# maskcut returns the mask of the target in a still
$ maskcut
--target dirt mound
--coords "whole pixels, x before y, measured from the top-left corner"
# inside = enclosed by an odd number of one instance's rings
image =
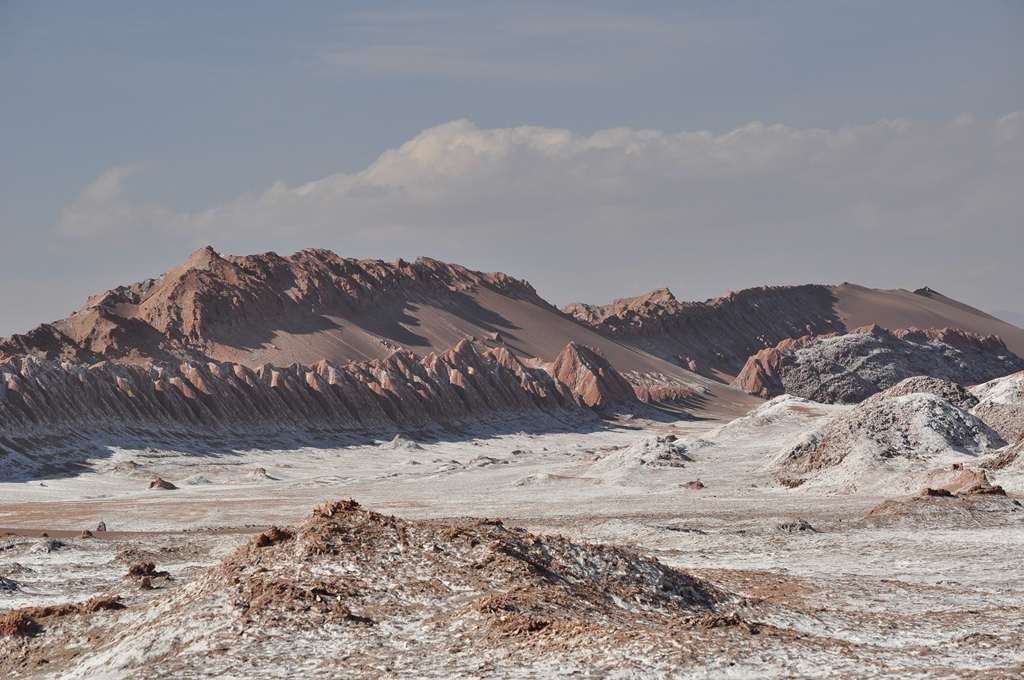
[[[902,491],[918,485],[920,475],[937,463],[971,460],[1006,445],[998,435],[975,417],[933,394],[915,393],[883,399],[871,399],[836,417],[819,429],[806,435],[803,441],[783,453],[772,465],[777,479],[811,481],[816,485],[849,492],[869,489]]]
[[[1009,351],[998,337],[978,335],[957,329],[888,331],[877,326],[868,326],[843,335],[816,336],[784,341],[775,347],[762,350],[751,357],[732,384],[750,393],[765,397],[786,393],[826,403],[857,403],[908,378],[916,376],[927,376],[963,384],[974,384],[1024,369],[1024,360]]]
[[[1024,371],[1015,374],[996,379],[975,387],[971,391],[979,401],[970,411],[983,420],[1006,440],[1013,442],[1024,439]]]
[[[924,479],[926,491],[938,490],[953,495],[1005,495],[1005,491],[1000,486],[992,484],[984,469],[967,467],[962,464],[954,464],[949,467],[935,470],[928,473]]]
[[[74,659],[77,672],[133,673],[142,670],[180,676],[230,667],[235,673],[254,672],[263,659],[303,659],[304,671],[330,672],[336,675],[374,674],[386,658],[390,675],[446,674],[467,655],[477,663],[489,660],[535,670],[589,661],[593,649],[606,647],[610,639],[626,658],[649,648],[679,649],[667,639],[727,625],[750,632],[751,627],[721,608],[737,599],[703,581],[620,547],[576,544],[558,537],[541,537],[491,521],[430,522],[402,520],[367,511],[351,500],[320,505],[299,527],[265,531],[191,584],[157,595],[105,632],[93,629],[96,646]],[[409,654],[411,648],[430,653]]]

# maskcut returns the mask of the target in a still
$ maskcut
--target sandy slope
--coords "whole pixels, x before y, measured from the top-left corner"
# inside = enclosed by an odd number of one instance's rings
[[[1024,330],[981,311],[933,291],[922,294],[905,290],[880,290],[847,283],[833,288],[836,299],[835,308],[839,316],[848,328],[875,324],[887,328],[942,328],[947,327],[958,328],[984,335],[998,335],[1015,354],[1024,356]]]

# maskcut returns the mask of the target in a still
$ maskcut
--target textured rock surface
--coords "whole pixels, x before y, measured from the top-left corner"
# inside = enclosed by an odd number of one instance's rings
[[[980,400],[972,409],[972,413],[983,420],[1006,440],[1012,442],[1024,440],[1024,371],[993,380],[973,388],[972,393]]]
[[[390,433],[400,430],[479,423],[529,415],[542,425],[546,418],[575,422],[594,417],[590,409],[637,402],[629,383],[593,350],[570,344],[553,364],[526,365],[505,348],[486,348],[464,340],[448,351],[419,358],[405,351],[396,352],[386,359],[337,366],[325,361],[312,366],[264,367],[254,370],[238,364],[190,362],[164,365],[127,365],[104,363],[86,366],[27,357],[0,362],[0,462],[6,471],[35,464],[21,456],[56,440],[73,447],[73,440],[93,432],[176,434],[187,438],[202,433],[256,435],[298,431]]]
[[[787,393],[825,403],[856,403],[909,377],[927,376],[964,384],[978,383],[1024,368],[1024,360],[1014,354],[995,336],[984,337],[956,329],[888,331],[871,325],[840,336],[805,337],[795,340],[788,340],[752,355],[732,385],[765,398]]]
[[[718,370],[733,374],[740,369],[748,356],[764,347],[771,346],[786,338],[845,330],[832,308],[834,299],[829,287],[816,285],[787,287],[765,287],[748,289],[703,302],[681,302],[667,289],[659,289],[637,297],[620,299],[606,305],[571,304],[562,308],[564,312],[611,336],[626,339],[639,346],[660,355],[673,357],[691,370],[702,372]]]

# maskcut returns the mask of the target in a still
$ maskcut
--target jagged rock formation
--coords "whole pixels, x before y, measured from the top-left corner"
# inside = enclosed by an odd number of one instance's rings
[[[909,377],[923,375],[965,384],[974,384],[1023,369],[1024,361],[1008,350],[999,337],[978,335],[957,329],[888,331],[877,326],[868,326],[844,335],[809,336],[794,340],[785,340],[775,347],[762,350],[750,357],[732,385],[765,398],[787,393],[825,403],[856,403]]]
[[[971,391],[979,401],[970,411],[983,420],[1006,440],[1012,442],[1024,440],[1024,372],[1014,374],[996,379],[975,387]]]
[[[568,386],[572,394],[588,407],[603,407],[617,402],[622,403],[631,401],[636,398],[632,385],[617,371],[613,368],[605,358],[591,348],[570,343],[547,369],[557,382]]]
[[[766,287],[747,289],[703,302],[681,302],[665,287],[637,297],[618,299],[607,305],[570,304],[562,308],[564,312],[610,336],[627,340],[639,347],[659,355],[672,357],[691,370],[700,372],[721,371],[734,375],[749,355],[764,347],[771,346],[786,338],[846,330],[833,310],[833,295],[828,287],[816,285],[787,287]]]
[[[781,454],[773,464],[775,477],[790,487],[811,479],[818,484],[845,491],[862,491],[876,487],[899,492],[909,485],[920,487],[919,475],[939,463],[968,461],[1006,445],[999,435],[977,418],[933,394],[913,393],[905,395],[870,399],[828,421],[823,427],[807,434],[797,445]]]
[[[448,351],[421,358],[400,350],[386,359],[336,366],[326,361],[310,366],[248,368],[239,364],[217,363],[126,365],[103,363],[87,366],[30,358],[13,359],[0,364],[0,465],[31,467],[18,457],[32,449],[32,437],[49,441],[60,432],[73,438],[92,432],[218,432],[242,435],[281,431],[381,432],[460,424],[521,416],[562,419],[571,422],[593,417],[590,409],[637,402],[630,385],[592,349],[570,344],[551,365],[528,366],[505,348],[486,348],[464,340]]]
[[[277,668],[299,669],[309,677],[380,675],[433,677],[478,674],[481,664],[532,677],[593,667],[595,652],[607,656],[611,668],[630,668],[642,656],[645,667],[675,668],[692,653],[685,641],[719,625],[751,630],[736,614],[720,611],[738,599],[704,581],[623,548],[575,543],[559,537],[541,537],[488,520],[453,522],[408,521],[367,511],[351,500],[322,505],[297,527],[269,529],[185,586],[89,620],[26,617],[46,633],[6,647],[0,670],[8,674],[28,657],[48,656],[47,672],[62,671],[71,655],[59,653],[61,646],[81,637],[79,626],[88,625],[93,642],[70,661],[81,678],[96,674],[173,676],[262,675],[272,657]]]

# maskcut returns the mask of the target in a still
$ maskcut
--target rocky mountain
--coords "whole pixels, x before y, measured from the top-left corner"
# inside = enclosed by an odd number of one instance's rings
[[[856,403],[911,376],[928,376],[965,384],[975,384],[1024,369],[1024,361],[1010,351],[997,336],[982,336],[957,329],[889,331],[877,326],[869,326],[841,335],[813,336],[784,340],[775,347],[764,349],[750,357],[732,384],[750,393],[767,398],[786,393],[826,403]]]
[[[327,250],[305,250],[284,258],[273,253],[248,256],[227,256],[205,247],[158,278],[120,287],[89,298],[83,308],[66,318],[0,341],[0,359],[26,356],[88,364],[106,361],[124,364],[199,362],[230,362],[254,369],[265,366],[314,365],[323,360],[340,365],[350,361],[383,360],[400,348],[420,356],[443,352],[466,338],[493,349],[504,348],[523,361],[554,362],[567,344],[593,348],[649,396],[671,398],[705,389],[723,389],[679,366],[609,338],[568,318],[542,299],[528,283],[500,273],[484,273],[426,258],[391,263],[343,258]]]
[[[750,355],[784,341],[808,335],[841,334],[858,327],[875,324],[891,328],[956,328],[982,335],[998,335],[1012,351],[1024,356],[1024,330],[925,287],[914,291],[873,289],[846,283],[837,286],[811,285],[752,288],[702,302],[681,302],[667,289],[659,289],[637,297],[618,299],[607,305],[569,304],[562,311],[604,334],[708,375],[736,376]]]

